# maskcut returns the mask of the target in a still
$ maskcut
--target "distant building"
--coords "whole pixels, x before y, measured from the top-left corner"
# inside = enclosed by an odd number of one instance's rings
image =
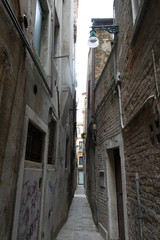
[[[77,175],[78,181],[77,181],[81,186],[81,184],[85,185],[85,164],[86,166],[85,157],[85,139],[86,135],[85,130],[85,111],[86,97],[86,93],[84,93],[82,94],[83,98],[83,109],[79,110],[80,111],[81,111],[83,117],[82,118],[82,123],[77,122],[77,130],[76,147],[77,165]]]
[[[84,160],[83,151],[84,147],[83,146],[83,140],[82,136],[83,132],[83,123],[77,123],[77,134],[76,145],[76,149],[77,165],[77,175],[78,179],[77,179],[78,181],[76,182],[80,185],[83,185],[84,183]]]
[[[7,240],[36,239],[53,240],[67,218],[68,210],[75,190],[76,166],[76,148],[75,144],[76,134],[76,105],[74,61],[75,55],[76,31],[78,0],[66,1],[53,0],[13,1],[2,0],[0,4],[0,115],[1,119],[0,130],[0,211],[1,215],[0,222],[0,239]]]

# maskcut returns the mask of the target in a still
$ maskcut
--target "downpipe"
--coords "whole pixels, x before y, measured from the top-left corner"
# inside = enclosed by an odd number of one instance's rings
[[[122,104],[121,93],[121,89],[119,83],[117,86],[118,90],[119,104],[120,117],[121,127],[123,130],[124,128],[123,118],[122,109]]]
[[[142,214],[141,203],[140,198],[139,183],[139,176],[137,172],[136,174],[136,183],[137,197],[138,211],[138,218],[139,232],[139,240],[142,240],[143,238],[142,223]]]

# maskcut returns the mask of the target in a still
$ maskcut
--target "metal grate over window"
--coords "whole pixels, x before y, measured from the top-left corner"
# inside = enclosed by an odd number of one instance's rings
[[[43,141],[43,135],[42,131],[41,131],[35,126],[30,122],[29,121],[28,129],[27,142],[26,146],[26,150],[25,159],[28,160],[37,162],[41,162],[42,147]]]

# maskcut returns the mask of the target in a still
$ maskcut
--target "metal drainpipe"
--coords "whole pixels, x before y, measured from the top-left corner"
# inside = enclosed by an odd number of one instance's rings
[[[53,12],[52,27],[52,45],[51,60],[51,90],[53,93],[53,82],[54,78],[53,80],[54,72],[54,66],[53,68],[54,60],[54,53],[55,51],[54,46],[55,40],[54,36],[55,30],[55,2],[54,0],[53,8]]]
[[[142,216],[141,203],[140,199],[139,186],[139,176],[137,172],[136,174],[136,182],[137,196],[138,210],[138,214],[139,228],[139,239],[142,240],[143,239],[142,224]]]
[[[18,22],[16,17],[7,0],[2,0],[2,2],[8,13],[14,25],[18,31],[22,39],[23,40],[26,47],[36,67],[42,79],[44,84],[48,91],[51,97],[52,97],[52,92],[48,85],[48,84],[42,71],[37,61],[27,40],[19,23],[20,22]]]
[[[158,84],[157,74],[157,70],[155,61],[155,57],[153,49],[152,50],[152,55],[153,63],[154,71],[155,81],[156,89],[157,97],[159,97],[160,96]]]
[[[120,117],[121,128],[124,129],[123,116],[122,111],[122,107],[121,92],[121,88],[119,84],[117,84],[118,90],[119,105]],[[114,77],[117,73],[117,56],[116,52],[117,38],[116,33],[114,36],[115,40],[114,45],[114,50],[113,48],[114,52]]]
[[[93,47],[92,52],[93,50],[92,55],[92,116],[91,116],[94,124],[95,118],[95,91],[94,93],[95,89],[94,91],[95,85],[95,50]],[[97,225],[99,220],[98,217],[98,207],[97,203],[96,190],[96,178],[95,163],[95,147],[94,149],[94,157],[93,155],[94,162],[94,175],[93,177],[95,185],[94,186],[95,193],[93,193],[95,198],[96,198],[95,201],[95,206],[93,206],[97,209],[93,209],[96,211],[97,217]],[[92,133],[93,139],[94,137],[94,132],[93,127],[91,124]],[[93,154],[93,150],[92,153]]]
[[[118,89],[119,103],[120,116],[120,120],[122,129],[124,129],[123,117],[122,110],[122,106],[121,93],[121,89],[119,84],[117,85]]]
[[[94,92],[95,84],[95,50],[93,47],[92,52],[92,116],[94,121],[95,106],[95,96]]]

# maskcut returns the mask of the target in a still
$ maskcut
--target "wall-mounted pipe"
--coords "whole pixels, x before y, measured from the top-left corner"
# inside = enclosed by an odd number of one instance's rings
[[[122,129],[124,129],[123,117],[122,110],[122,106],[121,93],[121,89],[119,84],[116,86],[118,87],[118,91],[119,103],[120,119]]]
[[[154,71],[155,81],[157,96],[159,97],[160,96],[158,84],[157,74],[157,70],[155,61],[155,57],[153,49],[152,50],[152,55],[153,63]]]
[[[136,174],[136,183],[137,197],[138,211],[138,218],[139,232],[139,240],[142,240],[143,239],[142,224],[142,214],[141,203],[140,198],[139,183],[139,176],[137,172]]]
[[[134,116],[130,119],[124,127],[125,128],[138,116],[148,102],[152,99],[156,100],[156,96],[154,95],[152,95],[148,97],[137,111]]]
[[[30,55],[40,75],[42,79],[44,84],[48,91],[51,97],[52,97],[52,92],[48,85],[48,84],[42,71],[35,57],[27,40],[19,23],[16,18],[16,17],[7,0],[2,0],[2,2],[10,17],[12,21],[20,35]]]
[[[95,111],[95,96],[94,92],[95,84],[95,50],[93,47],[92,52],[92,86],[91,84],[92,88],[91,90],[92,92],[92,105],[91,116],[94,118]],[[93,122],[94,120],[93,118]]]

